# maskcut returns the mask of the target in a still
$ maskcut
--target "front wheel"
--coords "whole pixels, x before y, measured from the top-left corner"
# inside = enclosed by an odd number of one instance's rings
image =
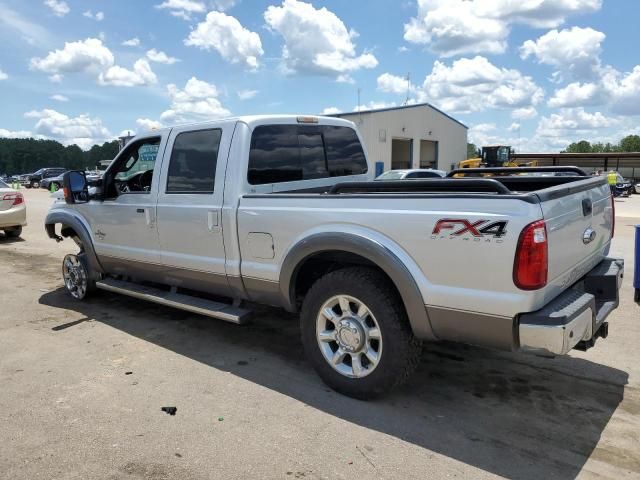
[[[390,282],[382,273],[369,268],[351,267],[327,273],[311,287],[304,300],[301,313],[302,341],[309,359],[324,382],[337,391],[346,395],[365,400],[384,394],[405,381],[415,369],[420,359],[421,344],[413,335],[401,300]]]
[[[95,283],[92,279],[86,264],[86,260],[80,255],[67,254],[64,258],[62,268],[63,278],[66,291],[73,297],[79,300],[84,300],[95,288]]]
[[[31,183],[31,188],[38,188],[40,187],[40,183],[38,181],[34,181],[32,182]]]

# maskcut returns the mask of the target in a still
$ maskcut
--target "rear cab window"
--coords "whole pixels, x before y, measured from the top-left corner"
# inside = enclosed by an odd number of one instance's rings
[[[222,133],[222,129],[207,129],[202,130],[183,132],[176,136],[172,150],[168,169],[166,194],[210,194],[214,192],[214,188],[218,154]]]
[[[345,126],[319,125],[263,125],[255,128],[252,135],[249,158],[248,181],[251,185],[260,185],[354,175],[367,173],[367,164],[365,155],[355,130]]]

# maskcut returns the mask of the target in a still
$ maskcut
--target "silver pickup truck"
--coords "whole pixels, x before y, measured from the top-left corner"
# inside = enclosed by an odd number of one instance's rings
[[[64,178],[64,197],[54,203],[44,223],[50,238],[71,237],[81,250],[63,260],[64,284],[71,295],[80,300],[96,288],[120,293],[236,323],[248,320],[251,302],[273,305],[300,314],[302,341],[310,361],[324,381],[339,392],[366,399],[386,392],[406,379],[419,361],[421,341],[449,340],[498,349],[560,355],[574,348],[587,349],[608,332],[607,316],[617,307],[624,261],[607,257],[614,228],[614,206],[606,179],[587,176],[576,167],[452,171],[446,179],[376,182],[353,122],[333,118],[297,116],[251,116],[158,130],[135,137],[115,158],[98,184],[90,187],[83,172],[68,172]]]

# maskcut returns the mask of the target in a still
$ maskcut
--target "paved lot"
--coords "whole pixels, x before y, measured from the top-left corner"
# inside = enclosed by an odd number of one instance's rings
[[[573,352],[568,357],[550,359],[496,352],[460,345],[428,345],[418,372],[406,387],[382,400],[365,403],[336,395],[322,384],[303,357],[295,316],[263,308],[252,325],[240,327],[106,293],[84,303],[74,301],[61,289],[60,258],[75,246],[68,240],[58,245],[46,238],[41,222],[51,200],[45,191],[25,191],[30,224],[19,242],[0,237],[0,479],[143,479],[296,478],[323,479],[384,478],[418,479],[507,477],[520,479],[583,478],[640,478],[640,308],[632,302],[633,225],[640,222],[640,196],[616,202],[618,215],[613,254],[625,256],[627,268],[621,306],[610,320],[610,336],[587,353]],[[177,406],[177,416],[170,416],[159,410],[164,406]]]

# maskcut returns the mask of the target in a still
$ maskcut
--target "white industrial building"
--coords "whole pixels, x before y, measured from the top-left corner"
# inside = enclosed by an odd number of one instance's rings
[[[337,114],[335,116],[352,121],[356,124],[362,136],[370,160],[376,164],[376,174],[392,169],[423,168],[436,168],[449,171],[467,157],[467,126],[427,103],[397,107]]]

